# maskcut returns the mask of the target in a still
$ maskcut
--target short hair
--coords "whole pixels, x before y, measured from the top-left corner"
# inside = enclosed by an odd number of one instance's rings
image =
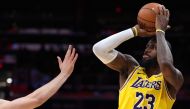
[[[171,44],[167,39],[166,41],[170,49],[171,51],[172,49]],[[153,37],[149,40],[155,42],[157,43],[157,41],[156,37]]]

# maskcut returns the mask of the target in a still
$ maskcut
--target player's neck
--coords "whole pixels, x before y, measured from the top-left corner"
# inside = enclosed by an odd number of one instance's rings
[[[152,76],[153,75],[159,74],[160,72],[160,68],[158,67],[148,67],[150,68],[146,68],[146,72],[148,77]]]

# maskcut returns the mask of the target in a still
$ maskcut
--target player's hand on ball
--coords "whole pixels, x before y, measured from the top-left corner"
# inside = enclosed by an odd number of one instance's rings
[[[159,11],[156,16],[156,24],[155,25],[156,29],[160,29],[164,31],[166,31],[168,28],[169,17],[170,15],[169,10],[167,9],[162,5],[157,7]]]
[[[141,29],[139,25],[135,25],[132,29],[136,28],[137,32],[137,36],[144,37],[150,37],[155,36],[156,31],[146,31],[146,30],[142,28]]]

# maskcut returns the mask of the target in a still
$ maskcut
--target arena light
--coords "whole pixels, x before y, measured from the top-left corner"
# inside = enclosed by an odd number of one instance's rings
[[[13,79],[11,78],[7,78],[6,82],[9,84],[11,84],[13,81]]]

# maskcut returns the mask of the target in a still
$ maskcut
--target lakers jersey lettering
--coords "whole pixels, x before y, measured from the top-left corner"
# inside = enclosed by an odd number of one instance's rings
[[[133,71],[128,77],[125,83],[121,88],[119,92],[119,108],[117,109],[171,109],[173,104],[175,100],[169,96],[162,73],[156,74],[158,75],[153,75],[150,77],[148,77],[143,67],[136,67]]]
[[[160,90],[161,82],[162,81],[155,81],[151,82],[147,80],[143,80],[141,77],[137,77],[139,78],[130,86],[136,88],[137,88],[141,87],[139,88],[153,88],[157,90]]]

